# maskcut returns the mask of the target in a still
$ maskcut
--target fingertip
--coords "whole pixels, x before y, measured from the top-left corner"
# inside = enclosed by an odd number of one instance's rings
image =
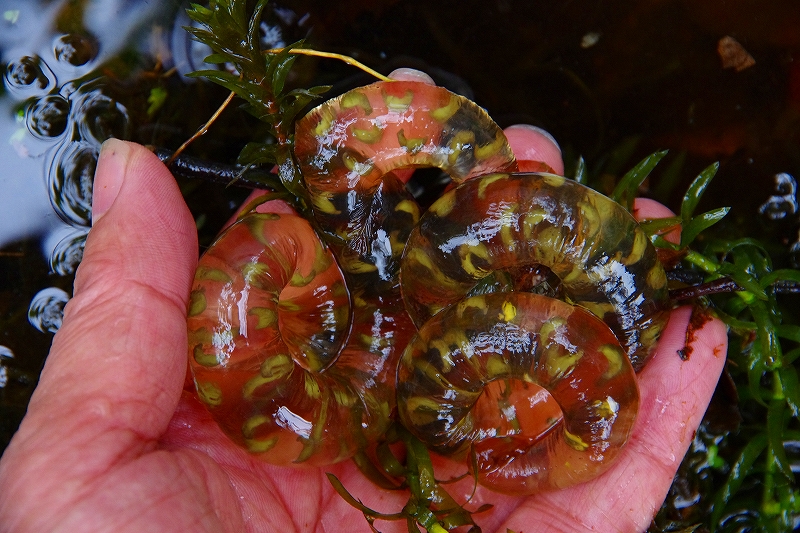
[[[92,208],[92,223],[95,224],[109,209],[118,195],[124,179],[131,151],[131,147],[128,143],[111,137],[103,143],[100,150],[93,185]]]
[[[673,217],[675,214],[672,210],[655,200],[648,198],[639,197],[634,200],[632,214],[637,221],[641,221],[651,219],[657,219]],[[680,225],[676,225],[676,227],[662,235],[667,241],[677,244],[680,244],[681,233],[681,229]]]
[[[156,286],[174,294],[183,294],[197,257],[197,236],[194,220],[172,175],[155,154],[139,144],[109,138],[102,146],[95,175],[93,201],[93,224],[86,243],[83,260],[76,273],[75,295],[89,283],[112,279],[135,280]],[[170,268],[163,268],[168,260]]]
[[[671,311],[667,325],[660,338],[654,354],[640,374],[640,383],[662,395],[678,395],[686,393],[688,388],[679,379],[697,378],[703,383],[702,390],[708,392],[709,399],[724,363],[727,346],[727,328],[719,319],[708,315],[705,311],[685,305]],[[698,391],[697,386],[693,386],[689,392],[695,396]]]
[[[564,171],[564,166],[560,147],[552,135],[543,129],[527,124],[517,124],[505,128],[504,132],[520,166],[520,170],[528,170],[526,163],[537,163],[541,162],[547,164],[556,174],[563,175]],[[534,165],[531,169],[536,170]]]
[[[197,236],[194,221],[175,180],[154,153],[135,143],[111,140],[104,143],[95,174],[94,222],[86,241],[83,258],[75,276],[73,296],[65,308],[63,323],[55,337],[22,429],[32,446],[56,450],[49,457],[64,466],[64,458],[78,454],[90,457],[102,472],[124,457],[141,452],[145,440],[149,447],[163,432],[173,414],[186,373],[187,357],[186,307],[197,260]],[[82,466],[74,471],[77,480],[88,471]]]
[[[516,124],[506,128],[504,131],[508,134],[509,133],[522,135],[525,140],[528,135],[527,139],[531,139],[533,142],[537,142],[537,137],[542,137],[551,143],[560,156],[561,154],[561,150],[559,145],[554,137],[549,132],[542,128],[529,124]]]
[[[403,67],[396,69],[390,73],[388,77],[396,81],[408,81],[421,82],[430,85],[436,85],[436,84],[432,77],[422,71],[415,69]]]
[[[649,198],[637,197],[634,201],[632,213],[637,220],[653,219],[673,217],[676,214],[669,208],[657,201]]]
[[[641,405],[637,427],[634,431],[642,441],[653,448],[662,448],[662,457],[671,457],[675,468],[685,452],[708,406],[725,363],[727,351],[727,327],[719,320],[689,306],[682,306],[670,312],[669,322],[662,335],[653,357],[641,372],[639,378]]]

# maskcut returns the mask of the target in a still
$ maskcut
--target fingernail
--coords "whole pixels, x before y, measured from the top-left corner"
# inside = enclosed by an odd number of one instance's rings
[[[433,78],[423,71],[404,67],[396,69],[390,73],[388,77],[397,81],[409,81],[422,82],[431,85],[435,85]]]
[[[555,138],[547,131],[542,128],[533,125],[527,124],[516,124],[505,129],[515,128],[519,128],[531,130],[541,135],[551,141],[560,154],[561,150],[559,145]]]
[[[112,138],[107,140],[102,144],[97,164],[93,186],[92,215],[92,223],[95,224],[109,209],[118,195],[125,175],[131,150],[126,142]]]

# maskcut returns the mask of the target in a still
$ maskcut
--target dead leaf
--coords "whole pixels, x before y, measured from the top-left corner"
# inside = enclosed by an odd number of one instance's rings
[[[755,65],[755,60],[744,48],[740,43],[730,36],[725,36],[719,40],[718,44],[717,51],[722,61],[722,65],[724,69],[733,68],[737,73],[754,65]]]

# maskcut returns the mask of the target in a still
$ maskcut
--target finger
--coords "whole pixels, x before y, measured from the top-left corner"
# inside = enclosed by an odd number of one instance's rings
[[[662,204],[654,200],[647,198],[635,198],[632,213],[635,218],[639,221],[650,219],[667,218],[675,216],[674,212]],[[676,244],[680,243],[680,236],[681,234],[680,227],[678,227],[666,233],[662,236],[668,241]]]
[[[6,453],[38,457],[24,464],[33,470],[9,479],[37,478],[39,490],[48,491],[47,481],[68,476],[77,486],[106,471],[115,463],[137,455],[149,447],[167,425],[178,401],[186,368],[186,306],[197,253],[196,233],[193,220],[171,175],[154,155],[138,145],[112,140],[103,144],[94,183],[94,226],[88,236],[82,263],[77,271],[73,298],[66,306],[62,328],[57,333],[28,412]]]
[[[632,487],[631,495],[637,492],[648,495],[640,503],[640,513],[648,524],[660,507],[673,480],[674,475],[689,446],[710,402],[726,360],[728,338],[725,325],[718,319],[703,316],[702,311],[686,306],[671,312],[668,326],[659,342],[656,354],[639,376],[640,398],[640,410],[625,460],[620,466],[621,475],[630,475],[634,472],[648,472],[647,480],[633,480],[638,487]]]
[[[297,215],[297,212],[288,202],[281,199],[276,199],[264,201],[258,200],[262,197],[273,192],[261,189],[254,189],[247,197],[238,208],[234,214],[227,220],[220,230],[221,232],[236,222],[242,217],[247,214],[253,212],[265,214],[276,214]],[[257,199],[260,203],[256,205]],[[255,208],[251,207],[256,204]]]
[[[534,517],[548,526],[541,530],[545,532],[610,531],[644,531],[659,508],[707,407],[725,361],[727,339],[725,326],[718,320],[712,319],[691,330],[690,345],[691,356],[684,362],[678,352],[686,348],[686,333],[692,309],[685,307],[672,312],[669,323],[659,343],[656,353],[640,375],[640,408],[631,439],[612,468],[595,481],[561,491],[543,494],[527,500],[515,510],[501,529],[519,530]]]
[[[396,81],[408,81],[421,82],[430,85],[435,85],[435,80],[425,72],[415,69],[403,67],[393,70],[388,77]]]
[[[555,174],[564,175],[564,166],[560,147],[552,136],[541,128],[525,124],[519,124],[505,128],[504,132],[516,158],[520,171],[544,171],[538,163],[546,163]]]

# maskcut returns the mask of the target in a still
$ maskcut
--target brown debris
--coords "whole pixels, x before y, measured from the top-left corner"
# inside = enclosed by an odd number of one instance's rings
[[[736,72],[740,72],[756,64],[755,60],[744,48],[740,43],[730,36],[725,36],[718,41],[717,51],[722,61],[722,66],[726,69],[733,68]]]

